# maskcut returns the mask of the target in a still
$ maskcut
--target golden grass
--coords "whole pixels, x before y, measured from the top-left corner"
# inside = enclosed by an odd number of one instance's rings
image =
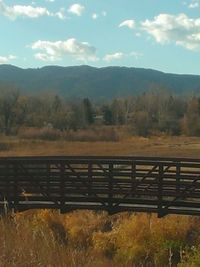
[[[0,267],[62,267],[131,267],[144,266],[157,267],[168,266],[169,248],[173,249],[173,263],[180,261],[180,252],[188,245],[195,245],[198,241],[200,220],[198,218],[186,216],[168,216],[160,220],[154,215],[123,213],[117,215],[109,216],[105,213],[97,213],[89,211],[77,211],[60,216],[58,212],[53,212],[45,211],[30,211],[14,215],[10,218],[0,218]]]
[[[10,144],[10,148],[6,150],[0,150],[0,156],[24,156],[35,155],[39,156],[46,155],[135,155],[164,156],[191,157],[200,157],[200,137],[182,137],[184,136],[176,137],[158,137],[154,136],[149,138],[137,137],[132,137],[121,140],[117,142],[78,142],[56,141],[25,140],[11,137],[10,138],[2,137],[1,139],[1,143],[5,142]]]

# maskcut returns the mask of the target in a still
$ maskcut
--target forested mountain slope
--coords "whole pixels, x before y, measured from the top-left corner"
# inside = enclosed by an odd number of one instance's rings
[[[36,93],[49,91],[47,92],[59,93],[60,95],[74,97],[82,97],[101,98],[106,99],[116,97],[133,95],[155,88],[161,88],[169,90],[176,94],[186,93],[200,92],[200,75],[187,75],[169,74],[154,70],[138,68],[116,67],[95,68],[88,66],[61,67],[59,66],[47,66],[42,68],[32,69],[24,69],[9,65],[0,65],[0,87],[10,86],[14,86],[24,92]]]

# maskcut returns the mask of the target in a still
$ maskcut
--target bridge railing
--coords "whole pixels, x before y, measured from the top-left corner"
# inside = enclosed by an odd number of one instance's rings
[[[123,211],[134,211],[157,212],[160,217],[170,213],[200,215],[200,159],[172,158],[144,157],[90,157],[22,157],[0,158],[0,207],[8,206],[8,208],[18,211],[34,208],[48,208],[59,209],[63,212],[69,211],[75,209],[83,209],[106,210],[111,213]]]

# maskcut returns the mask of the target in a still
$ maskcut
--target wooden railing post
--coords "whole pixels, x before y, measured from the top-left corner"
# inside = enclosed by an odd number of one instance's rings
[[[64,201],[65,194],[64,196],[65,188],[65,164],[63,163],[61,163],[61,167],[60,169],[61,173],[60,178],[60,198],[61,196],[60,203],[60,211],[62,214],[63,209],[64,211],[65,199]]]
[[[10,169],[12,169],[11,165],[7,162],[5,164],[5,168],[7,171],[7,172],[4,177],[4,179],[5,191],[3,195],[4,199],[3,204],[3,213],[4,215],[8,214],[8,213],[10,209]]]
[[[164,216],[163,203],[163,194],[162,196],[163,192],[163,164],[161,163],[159,163],[158,178],[158,218],[160,218]]]
[[[180,193],[180,173],[181,169],[180,164],[181,163],[177,162],[176,169],[176,191],[177,197]]]
[[[51,171],[51,167],[50,163],[47,163],[47,195],[50,196],[50,185]]]
[[[19,196],[18,181],[19,177],[18,176],[18,167],[17,163],[15,163],[14,168],[14,177],[15,175],[14,180],[15,180],[14,185],[14,199],[15,197],[14,204],[14,211],[17,211],[17,207],[19,202],[18,200]]]
[[[91,196],[92,194],[92,176],[93,166],[91,162],[89,162],[88,165],[88,196]]]
[[[108,188],[109,190],[108,197],[108,201],[109,213],[111,210],[113,205],[112,201],[113,195],[113,163],[109,163],[109,184]]]
[[[133,160],[131,167],[131,177],[132,191],[132,197],[136,196],[135,195],[136,187],[136,164]]]

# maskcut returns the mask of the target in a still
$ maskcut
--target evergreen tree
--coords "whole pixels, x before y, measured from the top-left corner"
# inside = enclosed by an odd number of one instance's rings
[[[83,99],[83,109],[85,120],[88,125],[90,125],[94,123],[94,113],[92,105],[89,99],[88,98],[84,98],[86,99]]]

